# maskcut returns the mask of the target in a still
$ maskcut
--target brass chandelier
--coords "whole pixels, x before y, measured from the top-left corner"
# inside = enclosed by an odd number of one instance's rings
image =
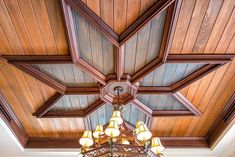
[[[119,98],[120,94],[123,90],[122,86],[118,86],[114,88],[115,93],[117,93],[118,99],[117,105],[115,105],[113,113],[107,126],[97,125],[93,133],[89,130],[85,130],[82,137],[80,138],[79,142],[82,146],[81,152],[80,156],[86,157],[109,156],[113,157],[128,156],[136,156],[140,157],[144,156],[153,157],[159,157],[163,156],[161,152],[165,149],[162,145],[159,137],[152,137],[152,134],[144,123],[143,121],[138,121],[135,128],[133,129],[128,128],[122,117],[122,107],[119,102]]]

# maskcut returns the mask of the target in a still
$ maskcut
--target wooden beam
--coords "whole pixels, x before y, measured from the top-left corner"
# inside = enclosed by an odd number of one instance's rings
[[[4,58],[10,63],[13,64],[71,64],[72,62],[72,60],[70,56],[63,56],[55,55],[51,56],[45,55],[38,55],[36,56],[32,55],[28,56],[16,55],[12,56],[12,55],[10,56],[1,56]]]
[[[106,76],[104,75],[96,69],[84,61],[80,59],[78,59],[78,61],[76,65],[81,68],[81,69],[92,77],[99,82],[104,85],[106,85],[106,81],[104,80],[106,80]]]
[[[164,147],[169,148],[209,148],[209,146],[206,138],[204,137],[160,137],[161,141],[161,143],[162,143]]]
[[[198,80],[204,76],[208,74],[218,68],[222,66],[224,64],[209,64],[201,68],[195,72],[190,75],[179,81],[173,85],[171,87],[174,93],[175,92],[176,92],[190,84]]]
[[[195,115],[197,116],[201,116],[202,114],[202,112],[196,107],[183,95],[179,92],[177,92],[172,95],[182,104],[190,111]]]
[[[115,48],[115,54],[116,58],[115,56],[116,66],[115,64],[116,70],[117,80],[120,81],[122,76],[123,76],[124,72],[124,46],[122,46],[118,48],[115,47],[114,50]]]
[[[170,5],[175,1],[173,0],[159,0],[151,7],[142,15],[132,24],[120,35],[120,45],[122,45],[128,41],[131,37],[139,31],[150,21],[155,17],[160,14]]]
[[[207,137],[210,147],[212,147],[218,139],[226,129],[229,125],[235,118],[235,92],[231,97],[226,104],[218,117],[211,127],[208,132]]]
[[[3,95],[2,91],[1,93],[0,91],[0,117],[5,123],[12,132],[16,138],[22,146],[23,147],[25,146],[29,137],[29,136],[18,119],[8,103]]]
[[[146,105],[141,102],[137,99],[134,99],[132,102],[132,104],[134,104],[136,108],[137,108],[142,112],[149,116],[152,116],[152,110]]]
[[[169,54],[166,61],[168,63],[195,63],[212,64],[222,64],[230,62],[235,55],[219,54],[209,54],[211,55],[205,54],[179,54],[173,55],[175,54]]]
[[[142,79],[153,71],[161,65],[163,64],[161,60],[162,59],[157,59],[155,60],[154,60],[148,64],[146,65],[138,71],[131,76],[131,81],[133,84],[136,83]]]
[[[65,0],[67,4],[73,8],[73,9],[79,13],[88,21],[98,30],[106,37],[116,46],[119,47],[119,35],[115,32],[99,17],[88,7],[81,1],[79,0]]]
[[[30,137],[25,147],[27,149],[72,149],[79,149],[82,147],[81,146],[78,141],[79,141],[79,138],[44,138]],[[165,148],[207,148],[209,147],[207,141],[204,137],[160,137],[161,141]]]
[[[68,87],[66,88],[65,95],[89,95],[100,94],[100,91],[98,87],[96,86],[79,86],[77,87]]]
[[[50,98],[45,102],[45,104],[40,107],[33,115],[37,117],[38,118],[42,117],[45,113],[49,111],[52,106],[64,95],[58,92],[56,93]]]
[[[66,26],[67,31],[66,32],[69,44],[70,52],[70,53],[72,57],[73,62],[76,63],[79,57],[77,42],[76,34],[74,24],[73,17],[71,9],[71,7],[66,4],[65,1],[66,0],[61,0],[61,7],[63,11],[64,22]]]
[[[95,111],[100,107],[104,105],[106,102],[102,101],[104,100],[99,99],[93,103],[86,108],[81,110],[71,110],[49,111],[44,114],[41,118],[83,118],[88,116]]]
[[[15,66],[17,67],[28,74],[35,78],[44,83],[50,87],[54,89],[58,92],[60,93],[64,93],[66,88],[65,86],[54,80],[38,70],[32,66],[31,65],[21,64],[16,64]]]
[[[171,117],[186,116],[195,116],[191,111],[179,110],[153,110],[152,112],[152,116],[155,117]]]
[[[172,89],[169,87],[153,86],[140,86],[138,89],[137,94],[165,94],[172,93]]]
[[[162,61],[165,62],[170,51],[172,44],[173,39],[175,32],[176,24],[178,20],[179,12],[180,12],[181,4],[182,0],[176,0],[173,4],[168,7],[167,12],[164,28],[163,32],[163,36],[162,38],[160,50],[159,57],[162,58]]]

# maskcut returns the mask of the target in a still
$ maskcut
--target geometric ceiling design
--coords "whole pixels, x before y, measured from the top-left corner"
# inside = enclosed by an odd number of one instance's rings
[[[233,102],[232,96],[235,90],[234,83],[235,68],[234,55],[234,15],[233,2],[211,1],[162,0],[138,1],[127,0],[117,1],[62,0],[58,1],[40,1],[40,5],[32,1],[25,1],[24,5],[4,0],[0,2],[0,9],[2,13],[0,17],[0,75],[0,114],[10,125],[16,125],[13,130],[19,127],[24,136],[21,142],[24,147],[31,148],[55,147],[60,148],[75,148],[80,147],[74,137],[78,138],[85,129],[93,130],[97,124],[107,125],[113,110],[113,104],[117,104],[117,97],[113,91],[114,87],[118,85],[123,87],[124,91],[120,100],[123,105],[123,117],[129,127],[133,127],[138,120],[144,121],[154,134],[166,138],[162,141],[166,147],[176,146],[175,142],[182,146],[208,146],[208,141],[213,141],[214,134],[218,134],[214,128],[224,113],[232,113],[230,106]],[[227,124],[230,120],[228,115],[222,122]]]

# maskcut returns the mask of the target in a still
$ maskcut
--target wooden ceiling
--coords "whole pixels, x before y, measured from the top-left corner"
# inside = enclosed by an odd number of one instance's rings
[[[234,111],[235,73],[235,27],[235,0],[229,0],[129,0],[85,0],[81,1],[77,0],[0,0],[0,61],[1,115],[19,138],[15,122],[27,139],[21,143],[27,148],[41,148],[45,147],[70,148],[79,147],[76,141],[84,129],[93,129],[98,124],[106,124],[111,116],[112,110],[111,101],[115,101],[115,97],[104,98],[110,94],[112,87],[119,84],[128,89],[123,98],[124,107],[123,116],[127,123],[134,126],[137,120],[143,120],[150,128],[153,134],[162,137],[163,143],[168,147],[204,147],[214,143],[215,134],[219,135],[230,120],[223,119],[224,116],[230,117]],[[11,109],[16,115],[12,114]]]

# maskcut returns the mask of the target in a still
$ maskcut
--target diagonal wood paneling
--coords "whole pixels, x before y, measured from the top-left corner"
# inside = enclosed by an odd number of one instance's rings
[[[0,54],[9,55],[64,55],[68,54],[68,47],[66,39],[65,30],[63,23],[63,20],[60,7],[59,5],[59,1],[55,0],[42,0],[38,1],[28,0],[21,1],[15,0],[7,1],[9,0],[0,0],[0,19],[1,23],[0,28],[0,42],[1,40],[0,49]]]
[[[78,48],[80,58],[82,59],[94,67],[98,70],[106,75],[114,72],[114,59],[113,46],[111,42],[107,39],[97,30],[75,11],[72,11],[76,34],[76,36]]]
[[[183,0],[174,38],[171,53],[178,54],[183,54],[187,53],[188,54],[195,53],[199,54],[206,53],[211,53],[209,54],[217,53],[222,54],[227,53],[229,48],[229,53],[235,53],[234,50],[235,50],[233,45],[235,30],[233,27],[235,22],[235,9],[234,11],[235,2],[232,0],[228,0],[224,1],[220,0],[207,0],[203,1],[197,0]]]
[[[96,101],[99,97],[99,95],[64,95],[61,99],[56,102],[50,110],[78,110],[87,108],[90,105]]]
[[[125,58],[125,67],[124,72],[127,73],[132,74],[139,70],[145,65],[149,63],[158,57],[160,49],[160,46],[162,38],[163,30],[165,22],[166,14],[167,10],[164,10],[159,16],[155,18],[150,22],[140,31],[135,35],[124,45],[125,47],[125,52],[124,50],[125,55],[124,60]]]
[[[80,85],[85,86],[89,86],[96,85],[97,82],[92,78],[88,75],[79,69],[76,65],[72,64],[42,64],[38,65],[32,65],[39,70],[52,78],[57,81],[65,85],[70,86],[78,86]]]
[[[157,95],[138,95],[137,98],[140,101],[144,104],[151,108],[153,110],[188,110],[188,109],[184,107],[184,105],[179,102],[172,94],[159,94]]]
[[[184,63],[177,64],[168,63],[162,65],[154,71],[145,77],[140,83],[143,86],[170,86],[188,76],[199,69],[203,67],[205,64]]]

